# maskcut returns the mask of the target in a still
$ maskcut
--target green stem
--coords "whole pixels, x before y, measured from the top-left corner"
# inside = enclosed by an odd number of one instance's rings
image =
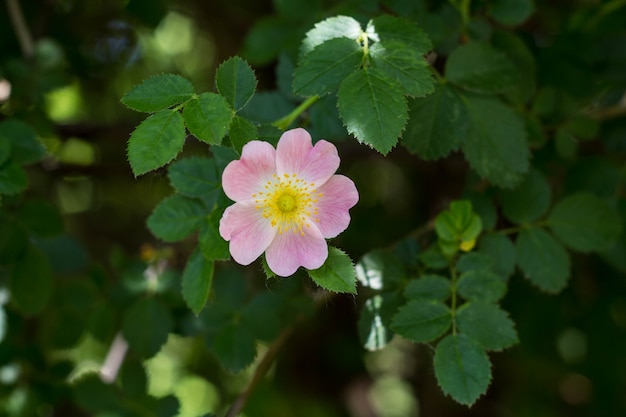
[[[13,25],[20,47],[25,58],[28,59],[32,58],[34,54],[34,45],[32,37],[24,19],[22,11],[17,0],[6,0],[7,7],[11,21]]]
[[[299,106],[286,116],[272,123],[272,125],[276,127],[281,130],[286,130],[296,118],[306,110],[320,98],[319,96],[315,95],[308,98],[303,102]]]

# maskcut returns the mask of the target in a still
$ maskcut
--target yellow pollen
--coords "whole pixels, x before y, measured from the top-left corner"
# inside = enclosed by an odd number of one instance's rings
[[[285,173],[283,176],[273,175],[272,180],[267,182],[264,186],[265,191],[256,193],[252,195],[256,202],[255,208],[261,211],[264,218],[268,219],[272,227],[276,227],[279,234],[291,231],[304,237],[304,228],[310,227],[310,221],[319,222],[316,204],[321,194],[316,193],[315,184],[306,182],[294,173],[290,174]]]

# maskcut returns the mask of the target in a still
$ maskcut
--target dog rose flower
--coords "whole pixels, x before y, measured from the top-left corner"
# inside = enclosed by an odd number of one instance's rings
[[[229,244],[229,249],[234,261],[247,266],[265,252],[267,264],[274,273],[280,276],[290,276],[301,266],[308,269],[316,269],[322,266],[328,256],[327,238],[333,238],[346,229],[350,221],[349,209],[357,203],[359,196],[353,181],[342,175],[335,174],[340,162],[336,146],[322,139],[313,146],[310,134],[301,127],[284,132],[275,149],[270,143],[252,140],[243,147],[240,159],[229,163],[223,172],[222,183],[225,194],[236,203],[226,209],[220,221],[219,233]]]

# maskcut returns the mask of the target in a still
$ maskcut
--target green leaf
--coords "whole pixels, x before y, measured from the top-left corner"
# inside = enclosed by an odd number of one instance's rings
[[[294,93],[305,97],[316,95],[322,96],[328,93],[335,92],[344,79],[359,68],[363,57],[362,47],[354,39],[337,38],[325,42],[317,46],[302,58],[294,73],[293,89]]]
[[[449,395],[459,403],[470,406],[486,391],[491,379],[491,366],[488,356],[478,343],[462,333],[454,335],[449,335],[438,344],[435,353],[434,362],[435,374],[439,384],[445,394]]]
[[[127,396],[133,398],[141,398],[145,396],[147,392],[147,379],[146,370],[141,362],[137,360],[131,361],[127,359],[124,363],[120,373],[120,380],[123,392]]]
[[[445,305],[440,302],[418,300],[411,301],[399,309],[397,313],[393,318],[391,326],[392,330],[407,339],[421,343],[426,343],[434,340],[444,334],[452,326],[452,315],[450,309]]]
[[[516,242],[517,261],[523,273],[531,282],[544,291],[551,293],[556,293],[562,290],[565,286],[570,274],[570,259],[568,254],[561,244],[548,233],[541,229],[532,228],[524,230],[518,235]]]
[[[438,275],[424,275],[419,278],[409,282],[404,291],[404,296],[410,300],[416,300],[420,299],[425,300],[435,300],[444,301],[451,295],[450,282],[446,277]]]
[[[394,333],[391,329],[391,324],[392,318],[404,301],[397,292],[388,292],[375,295],[367,300],[362,310],[357,324],[360,339],[364,347],[369,350],[373,351],[381,349],[389,343],[393,337]]]
[[[52,270],[49,262],[42,252],[35,248],[30,246],[13,267],[10,272],[9,281],[9,288],[12,300],[14,301],[20,311],[27,315],[33,315],[41,313],[50,301],[54,287]]]
[[[168,175],[170,183],[175,190],[184,196],[203,199],[209,207],[217,201],[221,191],[221,180],[219,171],[217,167],[215,159],[197,156],[174,161],[168,168]]]
[[[432,44],[428,36],[424,31],[408,20],[388,15],[381,15],[369,21],[366,30],[368,37],[375,41],[384,43],[395,42],[401,42],[409,47],[419,55],[424,55],[433,48]]]
[[[22,167],[13,161],[9,161],[9,162],[0,167],[0,194],[13,195],[23,192],[28,186],[28,177]]]
[[[462,149],[470,165],[481,177],[486,178],[495,185],[505,188],[511,188],[517,185],[522,179],[528,168],[529,153],[524,122],[515,111],[496,99],[486,97],[472,96],[467,98],[466,104],[471,123],[468,136],[462,144]]]
[[[240,155],[244,145],[253,140],[257,139],[259,135],[257,127],[249,120],[239,116],[235,116],[232,120],[229,129],[228,138],[235,149]]]
[[[411,152],[426,160],[436,160],[459,148],[461,141],[467,134],[469,121],[465,107],[457,93],[447,85],[443,84],[437,86],[433,94],[426,97],[409,101],[410,116],[406,131],[402,138],[402,144]]]
[[[470,271],[483,271],[481,270],[491,271],[494,269],[495,263],[494,259],[489,255],[484,253],[476,252],[471,252],[462,255],[459,259],[456,266],[457,270],[462,273]]]
[[[214,270],[214,261],[205,258],[201,250],[197,248],[188,259],[187,263],[182,276],[182,296],[189,307],[197,316],[204,307],[210,293]]]
[[[493,0],[488,10],[489,15],[495,19],[498,22],[504,25],[517,25],[522,23],[528,19],[534,12],[534,5],[533,0]]]
[[[0,264],[7,265],[16,262],[29,247],[28,235],[22,226],[12,218],[5,216],[0,216]]]
[[[517,80],[514,86],[505,92],[506,97],[517,103],[527,103],[534,95],[536,91],[536,80],[537,72],[535,59],[534,55],[522,38],[514,33],[506,31],[498,31],[493,34],[492,39],[493,46],[507,56],[515,66],[517,74]]]
[[[178,75],[168,74],[154,76],[148,79],[125,94],[121,101],[125,105],[131,109],[142,112],[157,112],[188,100],[194,95],[194,88],[190,81]]]
[[[361,258],[356,266],[356,272],[358,280],[364,286],[376,290],[395,290],[404,279],[408,278],[399,258],[390,252],[382,250],[374,250],[367,253]]]
[[[402,92],[395,82],[375,68],[365,68],[351,74],[341,83],[338,93],[338,105],[340,116],[349,133],[355,136],[359,142],[367,144],[383,154],[387,154],[395,145],[408,119],[408,105]]]
[[[556,236],[567,246],[574,250],[585,252],[607,250],[616,242],[621,233],[622,227],[622,220],[616,210],[603,200],[592,194],[585,192],[580,192],[566,197],[555,205],[548,217],[547,223]]]
[[[137,300],[124,312],[122,319],[122,332],[131,349],[141,356],[146,359],[156,355],[167,340],[169,333],[173,331],[174,323],[170,311],[159,301],[153,297],[148,297]]]
[[[329,252],[328,257],[323,265],[318,269],[308,271],[309,275],[314,282],[320,286],[330,291],[356,294],[356,281],[355,268],[349,256],[342,251],[333,247],[329,247]]]
[[[214,211],[209,217],[208,221],[202,224],[199,236],[199,242],[201,250],[205,258],[211,260],[229,260],[230,256],[228,243],[223,239],[219,233],[220,212]]]
[[[478,215],[473,212],[471,203],[468,200],[452,201],[449,209],[442,212],[435,218],[435,229],[439,239],[438,243],[445,255],[452,255],[459,249],[467,250],[463,245],[468,245],[469,249],[473,248],[475,241],[482,230],[482,221]]]
[[[186,103],[183,113],[185,123],[190,132],[197,138],[202,141],[210,144],[219,145],[228,131],[229,126],[233,117],[233,112],[225,98],[215,93],[204,93]]]
[[[218,67],[216,74],[216,86],[218,91],[236,112],[245,106],[253,96],[257,86],[257,80],[253,71],[246,61],[241,58],[236,56],[227,60]]]
[[[404,94],[415,97],[422,97],[432,93],[435,90],[434,79],[426,61],[416,50],[409,47],[402,43],[396,42],[377,42],[369,50],[372,65],[378,69],[388,77],[396,81],[403,91]]]
[[[24,165],[32,164],[41,160],[46,155],[46,150],[42,143],[37,138],[36,131],[29,125],[16,119],[10,119],[0,122],[0,141],[8,140],[10,144],[11,152],[10,156],[13,162]]]
[[[519,342],[517,333],[513,322],[505,311],[501,309],[495,304],[479,303],[469,303],[460,308],[457,313],[456,317],[458,325],[460,331],[476,341],[486,350],[492,350],[499,351],[509,347]]]
[[[213,340],[212,349],[223,367],[232,372],[240,372],[251,364],[256,356],[256,345],[253,337],[249,330],[245,327],[234,323],[230,323],[218,331],[215,335]]]
[[[281,330],[281,321],[279,316],[281,313],[281,300],[279,295],[275,293],[258,293],[244,308],[241,312],[241,323],[247,327],[255,338],[265,341],[271,341],[278,337]]]
[[[488,270],[474,270],[463,273],[460,277],[457,286],[458,294],[467,300],[489,302],[497,302],[506,294],[507,287],[503,278],[495,273]]]
[[[185,140],[185,132],[183,119],[179,112],[167,110],[155,114],[144,120],[131,134],[128,145],[128,158],[134,175],[138,176],[162,166],[173,160],[183,147]]]
[[[9,158],[11,154],[11,142],[7,138],[0,136],[0,166],[2,166]],[[0,126],[1,128],[1,123]]]
[[[308,53],[317,46],[332,39],[344,37],[355,41],[360,37],[363,32],[360,23],[351,17],[345,16],[336,16],[324,20],[315,24],[314,28],[307,32],[302,44],[300,52],[302,56]]]
[[[514,190],[505,190],[500,193],[500,199],[502,206],[503,213],[507,219],[517,224],[527,224],[536,220],[543,216],[547,211],[549,207],[551,198],[551,190],[549,185],[541,173],[535,170],[531,170],[527,177]]]
[[[148,227],[155,236],[165,241],[172,242],[184,239],[186,237],[201,226],[203,221],[205,221],[208,215],[207,209],[200,201],[176,194],[173,194],[160,202],[155,208],[147,220]]]
[[[462,45],[453,50],[445,64],[445,77],[451,82],[468,90],[488,94],[496,94],[506,90],[515,84],[517,73],[515,67],[505,55],[488,44],[480,41],[473,41]]]
[[[73,395],[77,404],[83,409],[97,413],[101,413],[104,411],[112,411],[118,409],[120,401],[114,385],[110,384],[105,384],[99,375],[91,373],[80,378],[73,387]]]
[[[22,205],[18,214],[19,221],[31,232],[40,237],[52,237],[63,233],[63,220],[57,208],[53,205],[45,201],[28,201]]]
[[[510,277],[513,273],[515,269],[516,259],[516,252],[515,247],[511,240],[506,236],[499,233],[490,233],[482,236],[480,240],[480,252],[486,254],[495,260],[494,270],[496,273],[504,278]]]

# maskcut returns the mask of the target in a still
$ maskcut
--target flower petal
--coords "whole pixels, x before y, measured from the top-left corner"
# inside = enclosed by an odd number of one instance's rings
[[[276,168],[279,176],[295,174],[318,187],[328,180],[336,171],[339,166],[340,160],[336,147],[331,143],[324,140],[319,140],[313,147],[310,134],[304,129],[298,128],[284,132],[277,145],[276,154]]]
[[[317,190],[323,196],[319,197],[317,205],[318,211],[315,224],[325,238],[331,238],[336,236],[348,227],[350,220],[350,216],[348,210],[358,203],[359,196],[354,182],[348,178],[342,175],[333,175],[326,183]]]
[[[248,265],[258,258],[270,245],[276,234],[276,228],[273,228],[267,219],[263,218],[261,210],[256,209],[254,205],[246,204],[236,203],[226,209],[220,221],[219,230],[220,234],[225,240],[230,241],[229,250],[234,260],[241,265]]]
[[[266,260],[269,267],[274,273],[280,276],[286,277],[295,273],[298,267],[302,266],[308,269],[316,269],[322,266],[328,255],[328,247],[326,242],[320,232],[314,224],[303,229],[304,235],[298,233],[288,232],[280,234],[276,234],[275,238],[266,251]]]
[[[270,143],[259,141],[252,141],[243,146],[241,159],[230,162],[224,170],[222,177],[222,183],[225,194],[232,200],[237,202],[252,199],[252,195],[263,189],[264,184],[272,178],[272,175],[276,173],[275,162],[276,151]]]

